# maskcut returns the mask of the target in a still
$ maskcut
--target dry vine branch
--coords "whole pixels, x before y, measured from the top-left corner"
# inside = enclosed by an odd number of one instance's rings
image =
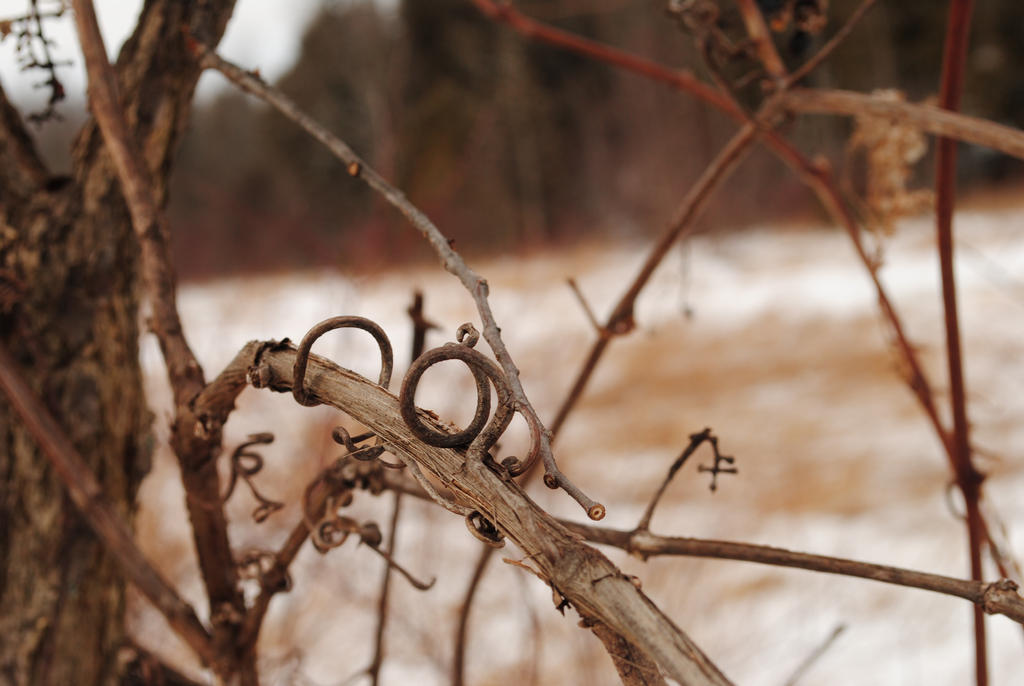
[[[552,452],[550,434],[529,401],[519,379],[519,371],[506,348],[488,301],[489,289],[487,282],[472,270],[428,217],[406,199],[403,193],[389,183],[367,164],[345,143],[303,112],[285,95],[267,84],[255,73],[246,71],[222,58],[203,44],[196,43],[195,48],[203,67],[218,71],[244,91],[262,99],[319,141],[333,154],[346,164],[351,175],[362,180],[405,216],[409,221],[427,240],[440,258],[445,269],[458,278],[473,298],[483,325],[483,334],[505,374],[516,402],[516,409],[525,419],[538,446],[545,470],[545,484],[552,488],[561,488],[581,505],[591,519],[600,520],[605,514],[604,506],[585,495],[558,469]]]
[[[578,539],[530,500],[514,480],[489,468],[480,460],[467,460],[465,451],[428,445],[417,438],[402,419],[397,397],[362,377],[314,356],[310,356],[306,385],[313,398],[339,408],[379,436],[390,451],[420,465],[450,490],[456,500],[479,512],[521,549],[548,583],[584,616],[601,622],[639,648],[673,678],[687,685],[721,685],[730,683],[688,637],[649,601],[607,558]],[[291,391],[296,351],[288,344],[266,343],[257,345],[249,375],[252,384],[282,392]],[[419,417],[439,427],[425,412]]]

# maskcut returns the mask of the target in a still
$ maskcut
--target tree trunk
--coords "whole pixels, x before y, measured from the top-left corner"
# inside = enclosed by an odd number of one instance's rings
[[[138,355],[137,247],[117,179],[94,122],[87,123],[76,140],[71,177],[50,178],[19,116],[0,89],[0,340],[9,347],[22,371],[102,482],[108,499],[130,520],[137,488],[148,468],[151,418],[144,401]],[[80,519],[28,433],[13,416],[8,404],[0,399],[0,637],[0,684],[111,684],[121,680],[118,652],[124,644],[124,583],[107,555]],[[185,29],[215,43],[220,38],[232,10],[233,0],[149,0],[143,8],[136,31],[123,48],[117,67],[127,119],[141,142],[161,203],[165,200],[173,153],[184,127],[199,72],[185,42]]]

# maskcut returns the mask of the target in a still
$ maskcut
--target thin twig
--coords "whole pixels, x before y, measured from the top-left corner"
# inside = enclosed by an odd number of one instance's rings
[[[601,325],[585,297],[574,278],[567,278],[567,284],[577,299],[587,319],[594,329],[599,336],[602,331]]]
[[[64,431],[35,395],[5,348],[0,344],[0,387],[51,464],[75,505],[98,538],[103,542],[105,550],[116,560],[123,574],[161,613],[175,632],[186,642],[205,664],[213,665],[217,657],[209,634],[198,619],[192,607],[183,601],[174,589],[148,561],[135,542],[129,527],[116,513],[105,497],[102,488],[95,475],[71,443]]]
[[[846,629],[846,625],[841,623],[836,626],[826,639],[809,654],[797,667],[788,679],[785,681],[783,686],[795,686],[803,676],[824,654],[835,642]]]
[[[380,670],[383,662],[384,640],[387,623],[391,574],[391,566],[386,564],[382,576],[377,612],[377,624],[374,637],[374,650],[373,657],[367,671],[373,685],[377,686],[379,682]],[[397,532],[401,509],[402,495],[401,491],[395,491],[392,500],[392,512],[389,524],[389,534],[386,552],[390,554],[394,553]]]
[[[614,336],[626,334],[635,328],[634,314],[635,302],[655,271],[675,242],[691,230],[695,221],[708,202],[713,192],[732,172],[750,149],[757,136],[760,126],[766,123],[759,119],[757,123],[748,122],[732,137],[689,190],[665,232],[651,249],[646,260],[629,286],[624,292],[608,317],[575,379],[574,383],[551,424],[552,433],[557,434],[581,396],[595,368]]]
[[[984,537],[984,525],[979,504],[983,476],[972,463],[962,364],[953,254],[952,226],[955,201],[956,177],[956,140],[940,137],[937,148],[936,196],[937,236],[945,325],[947,357],[950,383],[950,398],[953,426],[951,458],[957,484],[963,495],[965,503],[972,579],[980,580],[983,575],[981,553]],[[939,104],[941,108],[952,111],[959,109],[962,92],[973,0],[953,0],[950,5],[944,49]],[[977,686],[987,686],[988,672],[984,614],[978,606],[974,609],[975,678]]]
[[[1001,614],[1024,625],[1024,599],[1017,591],[1017,584],[1007,579],[989,583],[979,581],[958,579],[930,573],[833,557],[796,552],[769,546],[704,539],[661,536],[645,531],[625,531],[562,520],[558,520],[567,528],[594,543],[613,546],[644,558],[655,556],[685,556],[744,561],[867,579],[959,597],[974,603],[986,613]]]
[[[785,83],[788,88],[795,85],[821,65],[846,39],[852,31],[870,9],[876,4],[877,0],[864,0],[838,30],[816,53],[797,68],[786,78]]]
[[[742,112],[730,99],[696,78],[689,70],[668,68],[659,63],[543,23],[521,13],[512,4],[490,0],[470,0],[487,17],[507,25],[523,36],[588,57],[599,62],[609,63],[650,79],[667,84],[678,90],[687,92],[736,118],[741,118]]]
[[[653,512],[672,479],[677,472],[700,445],[711,439],[711,430],[707,428],[702,431],[690,436],[690,442],[677,459],[673,462],[668,471],[640,519],[636,527],[637,531],[648,531]]]
[[[551,447],[550,434],[529,401],[519,379],[519,371],[505,346],[488,300],[489,288],[487,282],[467,266],[461,256],[452,249],[449,241],[425,214],[406,199],[403,193],[385,180],[344,142],[302,111],[287,96],[265,83],[257,74],[246,71],[220,57],[203,45],[195,44],[203,67],[218,71],[244,91],[262,99],[319,141],[333,154],[346,164],[351,175],[360,178],[403,214],[431,245],[446,270],[457,277],[473,298],[483,326],[483,334],[505,374],[515,402],[515,409],[523,416],[537,445],[545,470],[545,484],[553,488],[561,488],[581,505],[591,518],[600,519],[605,511],[603,506],[585,495],[558,469]]]

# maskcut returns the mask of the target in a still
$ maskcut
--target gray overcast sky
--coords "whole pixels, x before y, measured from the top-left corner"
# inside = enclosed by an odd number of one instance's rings
[[[221,54],[247,68],[258,68],[265,77],[272,80],[284,72],[293,62],[303,29],[321,4],[323,0],[238,0],[234,14],[220,48]],[[142,4],[141,0],[94,0],[108,52],[114,57],[134,24]],[[50,34],[57,43],[56,55],[72,60],[74,64],[61,70],[60,75],[70,96],[84,91],[84,73],[73,28],[73,17],[68,16],[51,23]],[[9,36],[0,46],[0,83],[19,104],[43,100],[45,96],[40,92],[31,93],[31,84],[38,80],[38,74],[20,74],[15,61],[14,40]],[[199,84],[198,97],[204,98],[224,87],[224,80],[217,75],[208,73],[203,76]],[[4,19],[24,14],[29,2],[25,0],[0,0],[0,18]],[[394,5],[393,0],[379,4]]]

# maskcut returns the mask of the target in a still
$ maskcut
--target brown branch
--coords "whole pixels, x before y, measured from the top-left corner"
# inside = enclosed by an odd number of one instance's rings
[[[73,502],[107,551],[117,562],[123,574],[164,616],[172,628],[192,649],[204,664],[214,665],[217,657],[209,634],[197,618],[192,607],[183,601],[172,587],[149,562],[136,544],[129,527],[117,514],[106,498],[99,481],[68,439],[64,431],[35,395],[17,368],[7,349],[0,345],[0,384],[11,405],[50,462]]]
[[[780,83],[786,76],[786,68],[775,46],[770,32],[759,7],[753,0],[736,0],[736,4],[739,10],[747,30],[747,33],[754,45],[758,58],[764,66],[767,74]]]
[[[545,483],[554,488],[561,488],[581,505],[593,520],[604,516],[605,508],[582,493],[558,468],[552,452],[550,435],[526,396],[519,379],[519,371],[505,346],[488,300],[489,286],[485,280],[468,267],[460,255],[452,249],[449,241],[426,215],[406,199],[402,192],[390,184],[352,150],[347,144],[299,109],[287,96],[265,83],[257,74],[246,71],[220,57],[203,45],[195,44],[203,67],[218,71],[241,89],[265,101],[324,145],[329,151],[346,164],[351,175],[362,180],[405,216],[431,245],[446,270],[458,278],[474,300],[483,328],[483,335],[505,374],[515,401],[515,408],[527,422],[545,469]]]
[[[957,145],[955,140],[943,137],[938,140],[936,164],[936,222],[950,387],[950,398],[953,427],[951,460],[958,486],[963,495],[965,503],[972,580],[980,580],[983,575],[981,553],[985,527],[979,505],[983,475],[975,468],[971,456],[956,295],[956,279],[954,271],[952,227],[955,202]],[[973,0],[951,0],[944,47],[939,104],[941,108],[952,111],[959,109],[962,92]],[[987,645],[984,614],[976,605],[974,613],[975,677],[977,686],[986,686],[988,682]]]
[[[711,430],[707,428],[702,431],[691,435],[689,443],[677,459],[673,462],[659,487],[655,492],[637,525],[636,530],[641,531],[648,531],[653,514],[656,507],[668,486],[674,476],[696,449],[706,441],[716,440],[711,435]]]
[[[1018,593],[1016,584],[1009,580],[987,583],[979,581],[958,579],[930,573],[833,557],[796,552],[769,546],[704,539],[661,536],[645,531],[626,531],[560,520],[564,526],[591,542],[615,547],[644,558],[655,556],[684,556],[743,561],[867,579],[954,596],[970,601],[985,612],[992,614],[1001,614],[1018,623],[1024,624],[1024,598]]]
[[[868,115],[906,123],[933,135],[986,147],[1020,159],[1024,159],[1024,131],[1013,127],[925,104],[910,103],[852,91],[819,89],[795,89],[782,97],[780,106],[789,111],[808,114],[831,114],[855,117]]]
[[[586,298],[580,289],[574,278],[567,278],[567,284],[577,299],[588,321],[599,336],[602,333],[603,329]]]
[[[493,471],[480,460],[467,460],[464,451],[428,445],[417,439],[401,416],[398,399],[383,388],[316,356],[310,356],[306,384],[313,398],[340,409],[378,435],[390,451],[418,464],[451,490],[455,500],[472,509],[521,549],[545,580],[585,616],[591,616],[636,645],[671,677],[687,685],[726,684],[730,683],[692,641],[648,600],[606,557],[582,542],[537,506],[512,479]],[[254,385],[290,393],[297,351],[289,345],[264,346],[248,375]],[[425,413],[420,413],[422,421],[437,423]]]
[[[155,186],[122,110],[115,71],[110,65],[91,0],[72,0],[76,24],[87,72],[90,106],[119,179],[140,248],[143,290],[152,308],[151,325],[161,347],[175,401],[175,415],[171,443],[180,465],[201,572],[209,597],[216,644],[222,660],[214,666],[222,677],[238,671],[244,685],[257,683],[254,655],[250,652],[239,656],[232,652],[239,623],[233,618],[245,614],[244,602],[237,585],[237,571],[228,540],[226,519],[221,504],[215,457],[220,448],[220,425],[204,425],[191,413],[191,402],[206,387],[202,370],[185,339],[177,309],[175,276],[170,257],[168,228],[153,191]]]

